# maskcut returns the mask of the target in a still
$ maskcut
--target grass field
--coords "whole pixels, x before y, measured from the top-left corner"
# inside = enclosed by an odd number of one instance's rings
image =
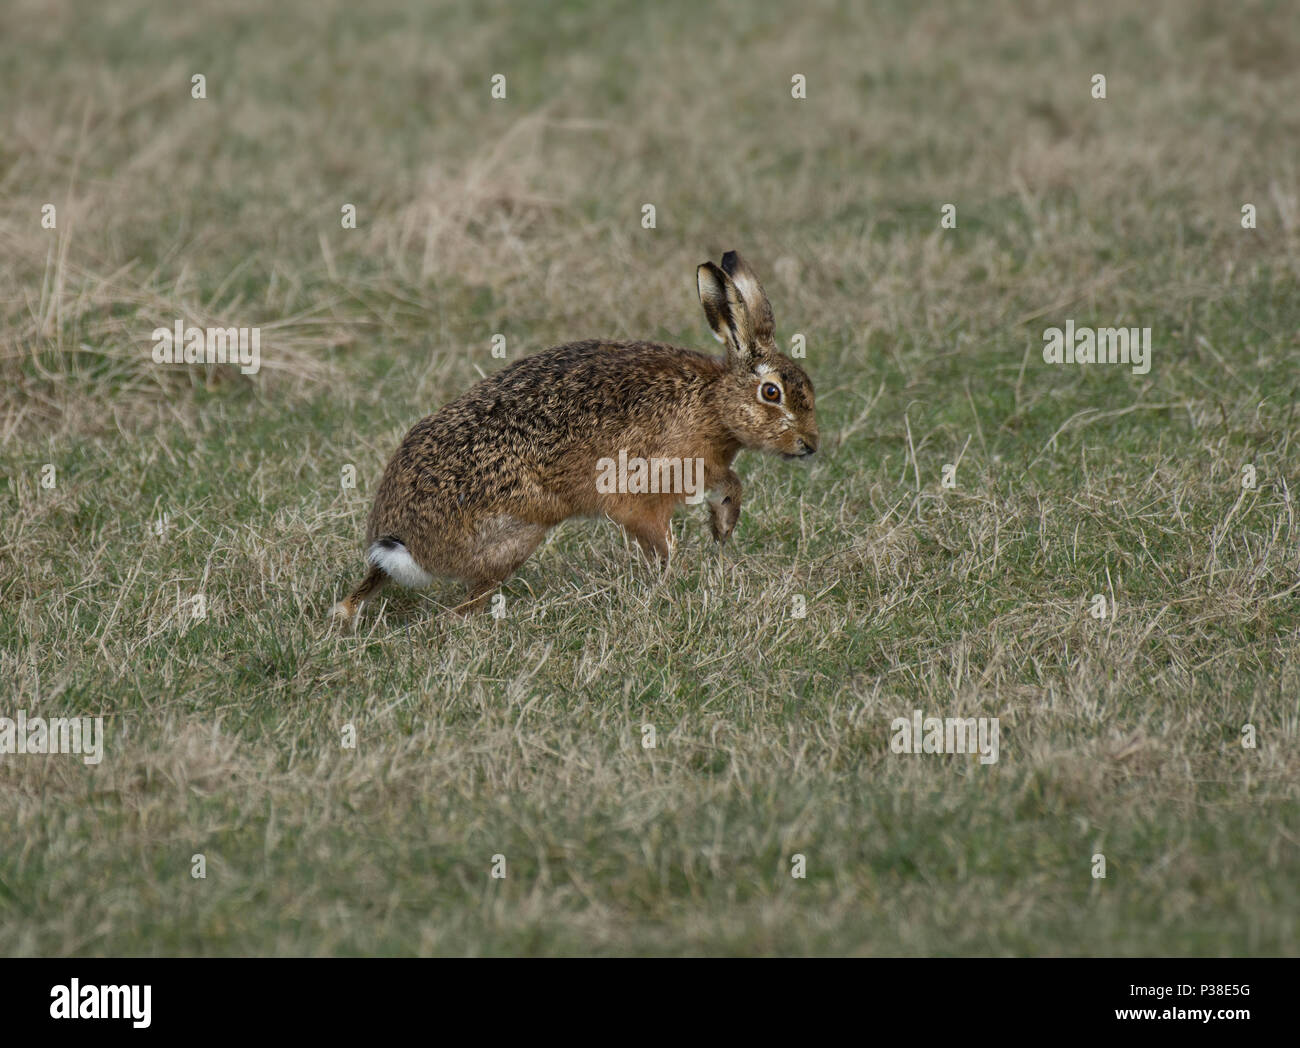
[[[0,952],[23,955],[646,954],[1240,955],[1300,953],[1300,417],[1300,27],[1289,4],[1088,3],[706,5],[297,3],[19,3],[0,13],[0,716],[104,716],[104,757],[0,754]],[[804,335],[824,445],[810,466],[742,454],[747,505],[732,544],[717,552],[699,510],[677,517],[678,557],[660,576],[608,521],[565,523],[504,588],[504,617],[443,615],[460,588],[387,592],[352,635],[330,631],[324,613],[361,576],[364,517],[385,462],[408,427],[496,368],[491,337],[504,334],[509,360],[581,337],[654,338],[716,352],[694,292],[695,265],[736,247],[765,280],[782,346]],[[149,333],[177,322],[261,327],[261,370],[154,364]],[[1065,324],[1151,328],[1151,368],[1044,363],[1044,330]],[[1000,758],[892,753],[892,721],[924,715],[999,718]]]

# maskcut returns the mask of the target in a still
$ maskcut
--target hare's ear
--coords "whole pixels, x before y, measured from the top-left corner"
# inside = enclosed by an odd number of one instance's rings
[[[747,307],[732,279],[712,262],[707,262],[697,267],[697,282],[700,299],[715,338],[727,346],[728,363],[735,367],[750,367],[756,357]]]
[[[753,338],[759,345],[770,343],[774,336],[774,320],[770,303],[758,279],[736,251],[728,251],[722,257],[722,269],[730,277],[746,306]]]

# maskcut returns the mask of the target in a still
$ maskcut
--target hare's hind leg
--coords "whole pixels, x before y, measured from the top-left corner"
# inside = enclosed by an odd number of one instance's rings
[[[466,599],[452,610],[462,615],[469,615],[483,608],[497,588],[523,564],[545,537],[548,527],[531,523],[506,515],[484,521],[478,530],[473,548],[465,558],[461,576],[467,583]]]
[[[495,592],[505,580],[492,578],[467,585],[466,596],[462,602],[451,609],[455,613],[462,616],[469,616],[481,610]]]
[[[363,580],[348,597],[334,605],[330,611],[331,618],[337,620],[341,626],[354,621],[364,603],[371,598],[386,583],[388,576],[377,566],[372,566]]]

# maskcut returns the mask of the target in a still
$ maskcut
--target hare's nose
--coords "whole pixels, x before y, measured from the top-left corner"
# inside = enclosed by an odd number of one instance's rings
[[[809,456],[815,453],[818,445],[816,438],[799,438],[798,442],[801,450],[801,454],[805,456]]]

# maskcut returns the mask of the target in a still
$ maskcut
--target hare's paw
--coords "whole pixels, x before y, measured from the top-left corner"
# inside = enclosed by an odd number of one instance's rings
[[[740,514],[740,507],[739,500],[730,496],[725,496],[717,501],[710,503],[710,522],[712,535],[715,541],[723,544],[729,539],[739,520]]]
[[[711,479],[709,497],[711,531],[716,542],[725,543],[731,535],[739,520],[743,489],[740,479],[734,472],[729,469]]]
[[[347,600],[336,602],[328,611],[328,618],[330,625],[341,630],[355,629],[358,618],[355,607]]]

